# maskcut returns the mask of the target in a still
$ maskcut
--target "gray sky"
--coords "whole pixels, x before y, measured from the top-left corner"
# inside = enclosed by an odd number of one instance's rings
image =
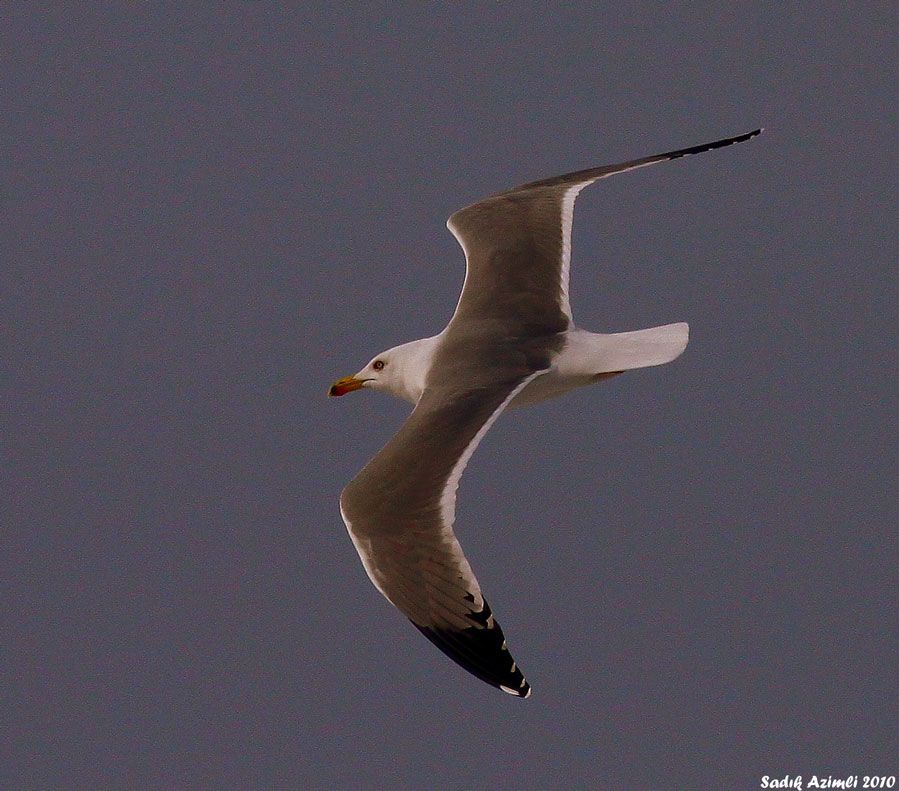
[[[895,612],[895,198],[894,4],[690,4],[675,12],[646,4],[547,12],[545,4],[453,4],[287,10],[269,2],[216,3],[96,4],[67,13],[25,2],[0,6],[3,219],[0,228],[3,391],[3,633],[0,786],[14,789],[407,787],[758,788],[762,775],[896,773]],[[615,177],[582,193],[575,218],[571,297],[578,324],[600,332],[689,320],[692,340],[683,358],[502,418],[477,452],[461,485],[457,533],[535,693],[523,702],[489,688],[447,660],[378,595],[367,579],[338,514],[338,491],[399,426],[407,407],[371,392],[329,401],[326,387],[386,347],[442,329],[463,281],[463,256],[443,224],[452,210],[514,183],[742,133],[762,124],[768,131],[751,143]]]

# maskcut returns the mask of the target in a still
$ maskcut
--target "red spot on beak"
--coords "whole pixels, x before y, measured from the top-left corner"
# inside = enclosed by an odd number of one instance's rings
[[[342,396],[348,393],[362,388],[365,380],[357,379],[351,376],[340,379],[335,382],[328,391],[328,395],[333,397],[338,396]]]

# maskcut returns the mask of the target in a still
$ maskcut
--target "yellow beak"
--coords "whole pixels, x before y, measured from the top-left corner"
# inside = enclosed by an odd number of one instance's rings
[[[338,380],[332,385],[328,392],[328,396],[342,396],[348,393],[362,388],[366,380],[362,379],[358,379],[353,376],[349,376]]]

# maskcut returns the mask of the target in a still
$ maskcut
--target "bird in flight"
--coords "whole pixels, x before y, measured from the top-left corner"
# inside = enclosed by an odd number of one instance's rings
[[[378,354],[357,373],[334,382],[328,394],[337,397],[361,389],[381,390],[411,402],[415,408],[396,434],[343,489],[339,508],[363,565],[375,587],[445,654],[478,678],[514,696],[528,697],[532,689],[511,655],[504,636],[453,531],[457,490],[465,465],[488,430],[506,408],[538,402],[630,370],[667,363],[680,356],[688,343],[688,324],[676,323],[632,332],[597,334],[575,327],[569,300],[569,272],[574,201],[583,188],[608,176],[750,140],[762,129],[734,137],[613,165],[596,167],[525,184],[479,201],[454,213],[446,223],[466,254],[466,276],[458,303],[448,326],[437,335],[403,344]]]

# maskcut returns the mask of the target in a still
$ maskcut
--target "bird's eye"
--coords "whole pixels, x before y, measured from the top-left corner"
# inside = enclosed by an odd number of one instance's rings
[[[373,366],[372,366],[374,370],[378,371],[382,370],[385,366],[385,365],[384,361],[380,360],[376,360],[373,364]]]

